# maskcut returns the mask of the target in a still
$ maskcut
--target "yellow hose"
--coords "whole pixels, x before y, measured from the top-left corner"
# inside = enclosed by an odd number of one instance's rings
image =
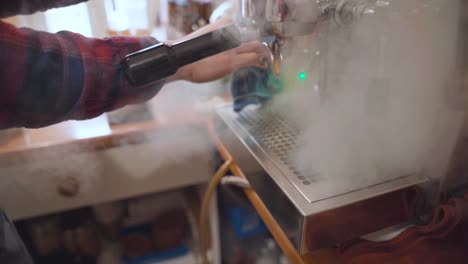
[[[207,264],[209,263],[207,255],[208,247],[208,241],[207,234],[208,236],[207,224],[206,224],[209,205],[215,190],[222,178],[229,170],[232,160],[227,160],[218,170],[210,182],[206,191],[203,198],[200,216],[199,223],[199,231],[200,247],[202,262],[203,264]]]

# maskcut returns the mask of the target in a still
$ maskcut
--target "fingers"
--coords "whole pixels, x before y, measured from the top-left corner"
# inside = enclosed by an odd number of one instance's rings
[[[261,54],[266,52],[264,51],[268,51],[268,48],[264,45],[261,43],[257,41],[253,42],[250,42],[241,44],[241,45],[233,50],[237,53],[245,53],[252,52],[259,53]]]
[[[215,80],[221,78],[226,75],[245,67],[256,67],[264,69],[267,67],[262,53],[265,48],[263,45],[257,42],[258,43],[248,43],[240,49],[227,51],[208,58],[207,58],[186,66],[179,70],[174,79],[175,80],[180,79],[198,83]]]
[[[266,68],[266,66],[261,60],[262,58],[263,57],[256,53],[243,53],[235,56],[231,66],[231,71],[236,71],[242,68],[247,67],[251,67]]]
[[[185,80],[197,83],[201,83],[215,80],[223,77],[233,72],[245,67],[254,67],[265,68],[265,66],[261,65],[259,61],[261,57],[256,53],[243,53],[235,55],[228,53],[223,53],[214,57],[208,58],[186,66],[179,70],[173,80]]]
[[[240,54],[247,53],[254,53],[258,54],[259,58],[258,59],[259,62],[257,66],[264,68],[266,64],[271,63],[271,52],[269,48],[265,45],[263,43],[257,42],[251,42],[243,44],[241,46],[232,51],[233,52],[235,53],[234,56],[239,56]]]

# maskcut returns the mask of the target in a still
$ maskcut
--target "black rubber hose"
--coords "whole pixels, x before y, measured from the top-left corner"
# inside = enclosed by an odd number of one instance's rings
[[[145,86],[165,79],[175,74],[179,68],[203,59],[237,47],[241,44],[240,37],[240,33],[237,27],[233,24],[203,35],[187,40],[180,42],[170,46],[162,43],[156,45],[128,55],[122,63],[124,71],[130,83],[136,86]]]

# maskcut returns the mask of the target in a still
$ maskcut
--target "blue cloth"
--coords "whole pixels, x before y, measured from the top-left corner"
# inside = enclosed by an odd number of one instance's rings
[[[283,86],[280,78],[276,76],[268,69],[262,69],[255,67],[241,69],[234,73],[231,83],[231,92],[233,99],[234,111],[239,112],[243,110],[246,106],[254,104],[261,104],[268,101],[276,94],[282,91]]]

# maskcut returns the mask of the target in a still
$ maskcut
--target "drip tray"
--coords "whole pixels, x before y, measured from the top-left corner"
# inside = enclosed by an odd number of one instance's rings
[[[339,178],[323,177],[313,172],[305,173],[295,166],[291,159],[297,155],[300,131],[280,116],[265,109],[247,108],[240,113],[232,112],[232,104],[217,108],[217,118],[216,127],[218,135],[228,150],[244,172],[252,185],[282,227],[289,235],[299,251],[305,253],[318,248],[329,246],[368,234],[399,223],[406,219],[402,197],[416,185],[427,182],[426,178],[417,173],[404,175],[381,177],[372,181],[356,181],[353,186],[338,184]]]
[[[290,182],[304,198],[307,202],[311,203],[319,201],[370,187],[376,185],[396,180],[400,178],[408,178],[408,176],[397,176],[375,177],[372,180],[364,178],[353,182],[347,182],[346,185],[339,183],[344,179],[337,177],[323,177],[317,172],[303,172],[297,167],[292,159],[296,156],[299,148],[298,141],[300,131],[292,125],[287,123],[285,119],[267,110],[258,110],[258,108],[246,108],[243,112],[231,116],[237,124],[237,130],[242,130],[238,135],[248,135],[255,144],[249,144],[248,148],[257,148],[257,152],[260,151],[265,155],[256,157],[262,164],[267,163],[265,159],[269,159],[277,168],[281,173],[281,177],[287,178]],[[409,177],[417,180],[420,177],[413,177]],[[416,175],[416,172],[408,175]]]

